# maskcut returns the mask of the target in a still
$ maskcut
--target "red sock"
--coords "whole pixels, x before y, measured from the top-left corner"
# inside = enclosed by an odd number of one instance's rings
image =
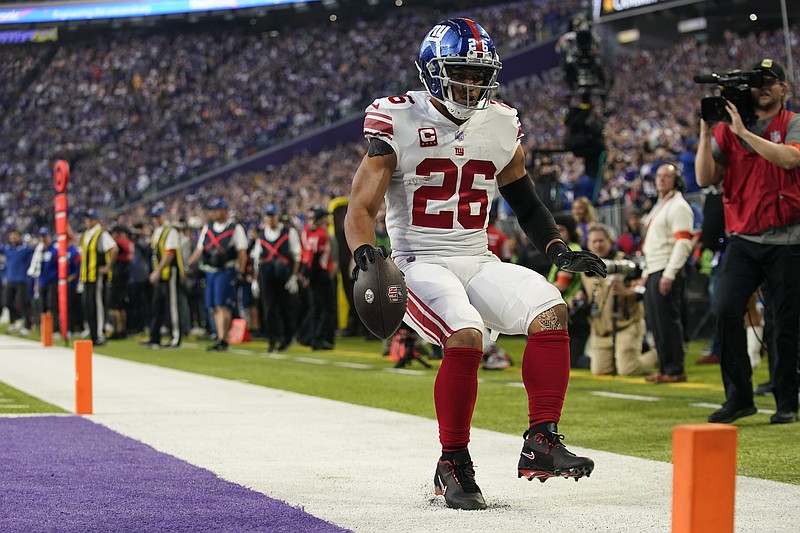
[[[437,374],[434,386],[434,401],[439,428],[440,442],[444,452],[466,449],[469,441],[471,420],[477,396],[478,384],[477,373],[483,355],[481,350],[469,348],[445,348],[443,359]]]
[[[570,358],[569,351],[569,336],[566,330],[540,331],[529,336],[524,353],[522,365],[522,379],[528,395],[530,425],[545,422],[559,422],[569,379]]]

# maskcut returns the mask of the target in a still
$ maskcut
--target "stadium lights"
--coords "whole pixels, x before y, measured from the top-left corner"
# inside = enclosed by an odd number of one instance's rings
[[[636,29],[627,30],[621,31],[617,33],[617,39],[618,43],[623,44],[628,44],[640,40],[640,30]]]
[[[679,33],[686,33],[704,30],[707,28],[707,19],[704,17],[699,17],[680,21],[679,20],[677,28]]]

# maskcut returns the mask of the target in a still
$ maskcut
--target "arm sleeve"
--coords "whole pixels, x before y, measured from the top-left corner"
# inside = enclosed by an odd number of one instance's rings
[[[537,194],[531,179],[526,175],[520,179],[499,188],[501,194],[516,215],[520,226],[533,244],[543,253],[547,253],[547,244],[555,239],[561,241],[561,237],[551,213],[541,201]]]
[[[176,251],[180,246],[179,233],[176,228],[172,227],[167,235],[165,239],[165,250],[169,250]]]
[[[293,229],[290,229],[289,234],[289,245],[292,258],[295,262],[299,262],[301,259],[302,249],[300,239],[298,232]]]
[[[683,267],[691,253],[692,247],[691,240],[687,238],[680,238],[675,240],[667,265],[664,270],[664,277],[675,279],[678,273]],[[691,234],[693,223],[693,213],[688,204],[681,203],[675,205],[670,214],[672,221],[672,228],[673,234]]]
[[[800,114],[794,114],[790,119],[787,126],[787,131],[786,135],[785,144],[796,144],[800,143]]]
[[[200,234],[199,234],[197,243],[194,249],[203,250],[204,246],[204,243],[205,235],[208,230],[208,226],[204,226],[202,229]]]
[[[248,246],[247,236],[243,227],[241,224],[236,224],[234,229],[233,240],[234,246],[237,251],[247,250]]]

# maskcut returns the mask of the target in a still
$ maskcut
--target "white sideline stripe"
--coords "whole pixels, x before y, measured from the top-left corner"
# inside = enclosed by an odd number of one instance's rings
[[[26,409],[30,407],[29,405],[23,404],[12,404],[10,405],[4,405],[3,404],[2,409]]]
[[[311,364],[320,365],[326,365],[330,363],[325,360],[315,358],[303,357],[294,357],[294,361]]]
[[[637,395],[626,394],[602,391],[590,391],[589,394],[596,396],[606,397],[610,398],[640,401],[656,402],[661,399],[657,397]]]
[[[699,402],[700,403],[692,403],[688,405],[691,407],[708,408],[716,410],[722,407],[720,404],[715,404]],[[763,409],[758,409],[756,413],[770,415],[775,414],[775,410]]]
[[[616,533],[667,532],[671,527],[671,464],[569,446],[572,452],[589,455],[598,466],[592,476],[577,483],[557,478],[542,485],[518,479],[515,468],[522,438],[476,428],[471,431],[470,450],[477,466],[477,479],[490,507],[486,512],[463,512],[445,508],[442,498],[433,497],[432,480],[435,461],[440,452],[435,420],[107,357],[96,353],[93,357],[94,412],[86,418],[202,468],[206,468],[224,479],[302,508],[308,513],[358,532],[415,533],[462,531],[481,532],[522,532],[534,529],[556,529],[576,533],[612,530]],[[7,349],[6,337],[0,336],[0,375],[4,383],[65,409],[74,409],[74,360],[69,349],[52,347],[17,351]],[[737,476],[735,531],[743,533],[752,531],[795,532],[800,521],[800,486]],[[391,445],[390,457],[383,453],[389,441]],[[676,410],[676,419],[686,418]]]
[[[368,370],[373,368],[371,365],[359,363],[343,362],[332,362],[333,366],[335,366],[353,369],[364,370]]]
[[[233,348],[228,350],[230,351],[228,352],[233,353],[239,355],[245,355],[249,356],[254,354],[254,352],[252,351],[235,348]]]
[[[700,403],[690,403],[689,406],[692,407],[707,408],[716,409],[720,409],[722,405],[718,404],[715,404],[699,402]]]
[[[396,373],[400,374],[413,375],[417,376],[426,375],[425,371],[409,369],[399,368],[384,368],[383,371],[386,372]]]
[[[292,358],[287,355],[271,352],[261,353],[260,356],[268,358],[278,360],[288,360]]]
[[[15,401],[14,399],[8,398],[0,398],[0,403],[9,403]]]

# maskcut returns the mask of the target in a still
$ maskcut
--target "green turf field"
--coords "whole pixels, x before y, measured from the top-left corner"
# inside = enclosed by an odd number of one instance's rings
[[[28,395],[23,392],[9,386],[0,381],[0,415],[13,414],[48,413],[64,413],[65,411],[53,405],[41,401],[34,397]]]
[[[398,371],[389,359],[380,355],[381,343],[357,338],[339,338],[336,351],[313,351],[297,344],[281,354],[266,354],[264,341],[256,341],[233,347],[226,353],[205,351],[206,341],[187,340],[179,350],[147,350],[139,346],[140,339],[115,341],[96,349],[97,353],[327,398],[433,418],[432,388],[438,361],[432,361],[433,369],[426,369],[417,362]],[[694,365],[707,341],[699,340],[691,343],[687,361],[688,383],[663,385],[646,384],[642,377],[592,377],[587,370],[573,370],[560,429],[566,435],[566,444],[670,462],[672,451],[672,430],[675,425],[705,423],[707,417],[724,399],[718,365]],[[759,414],[739,420],[738,474],[800,484],[800,464],[795,460],[800,424],[769,425],[769,414]],[[512,357],[516,366],[500,371],[480,370],[481,385],[473,423],[477,427],[519,435],[526,429],[527,417],[526,395],[521,383],[519,364],[524,341],[522,337],[504,337],[500,342]],[[756,398],[758,409],[774,410],[773,398]],[[766,361],[754,374],[754,384],[767,380]]]

